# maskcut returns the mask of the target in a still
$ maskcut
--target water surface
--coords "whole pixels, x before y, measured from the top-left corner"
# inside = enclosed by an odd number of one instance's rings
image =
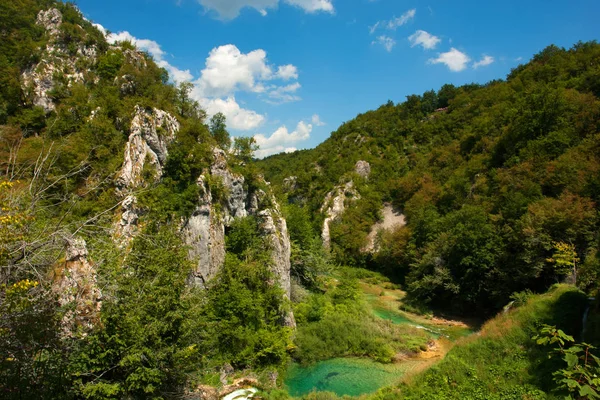
[[[406,372],[417,366],[418,362],[407,362],[400,364],[381,364],[368,359],[348,358],[338,358],[320,362],[307,367],[302,367],[295,363],[289,368],[285,382],[290,394],[295,397],[299,397],[314,391],[326,391],[333,392],[340,396],[346,395],[357,396],[374,392],[382,387],[392,385],[398,382]]]

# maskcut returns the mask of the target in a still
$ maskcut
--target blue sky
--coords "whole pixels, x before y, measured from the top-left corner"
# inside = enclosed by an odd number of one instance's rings
[[[461,84],[503,78],[510,70],[550,44],[569,47],[578,41],[600,39],[597,19],[600,14],[600,0],[463,1],[431,0],[426,1],[378,0],[78,0],[77,4],[86,17],[111,32],[110,40],[129,39],[155,56],[161,65],[170,70],[175,80],[194,82],[195,88],[193,94],[210,114],[220,111],[226,114],[230,131],[234,136],[255,136],[262,147],[261,156],[280,151],[313,147],[327,138],[341,123],[390,100],[401,103],[407,95],[438,88],[445,83]]]

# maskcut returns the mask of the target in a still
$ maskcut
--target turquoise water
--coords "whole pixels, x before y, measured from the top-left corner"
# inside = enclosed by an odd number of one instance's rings
[[[410,319],[403,313],[399,311],[394,311],[377,305],[378,297],[372,294],[368,294],[365,296],[372,305],[373,314],[379,318],[386,320],[390,320],[392,323],[401,325],[404,324],[408,324],[418,328],[426,330],[433,338],[438,339],[443,336],[453,341],[473,333],[472,329],[456,326],[443,326],[423,323],[419,323]],[[393,303],[390,308],[394,306]]]
[[[408,363],[404,365],[384,365],[367,359],[345,358],[339,358],[320,362],[308,367],[304,367],[294,364],[289,368],[285,382],[291,396],[297,397],[305,395],[313,391],[326,391],[333,392],[340,396],[346,395],[355,396],[372,393],[385,386],[391,385],[397,382],[413,363]]]

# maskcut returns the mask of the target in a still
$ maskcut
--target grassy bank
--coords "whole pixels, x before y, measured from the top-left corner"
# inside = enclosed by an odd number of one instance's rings
[[[547,349],[538,346],[532,339],[541,324],[555,325],[569,334],[577,337],[581,330],[581,318],[587,303],[586,296],[571,286],[560,285],[545,294],[531,297],[522,305],[499,315],[485,324],[480,333],[464,339],[451,350],[443,361],[421,374],[412,377],[399,387],[383,389],[372,398],[377,400],[398,399],[480,399],[484,400],[503,399],[542,399],[560,397],[553,389],[552,372],[560,367],[547,358]]]

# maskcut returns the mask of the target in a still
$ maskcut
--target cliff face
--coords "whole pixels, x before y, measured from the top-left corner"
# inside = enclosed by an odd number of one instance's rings
[[[138,223],[141,211],[137,206],[137,199],[134,192],[148,183],[159,181],[162,176],[164,167],[168,156],[167,146],[173,142],[180,126],[176,118],[163,110],[155,109],[145,109],[136,105],[130,128],[129,138],[125,148],[123,164],[118,174],[116,181],[118,195],[122,197],[120,214],[114,228],[114,236],[119,246],[126,247],[138,231]]]
[[[54,270],[53,289],[58,296],[59,305],[68,309],[62,320],[63,334],[67,336],[72,336],[78,333],[87,334],[99,319],[102,305],[102,295],[97,284],[96,269],[88,259],[88,252],[86,242],[81,238],[67,240],[65,262]]]
[[[327,194],[320,210],[326,217],[323,223],[322,231],[321,235],[324,247],[329,248],[331,239],[330,234],[330,224],[342,215],[346,207],[346,199],[350,199],[352,201],[360,199],[360,195],[355,188],[353,181],[350,181],[345,184],[337,187]]]
[[[260,230],[270,247],[272,262],[272,268],[280,286],[284,291],[286,299],[290,299],[290,252],[291,246],[286,223],[274,198],[260,189],[250,193],[244,188],[245,178],[230,171],[227,162],[226,153],[217,147],[213,151],[213,161],[209,169],[200,176],[197,183],[200,189],[198,205],[191,217],[184,222],[181,232],[185,243],[190,247],[189,254],[191,259],[197,261],[197,266],[190,278],[191,283],[205,288],[210,280],[214,278],[222,268],[225,258],[225,230],[235,219],[252,215],[258,217]],[[294,315],[290,312],[284,315],[285,326],[295,327]],[[220,193],[214,193],[209,182],[214,182]]]
[[[69,86],[75,83],[86,83],[86,74],[88,67],[96,62],[98,49],[93,45],[78,44],[75,50],[75,54],[71,54],[73,50],[60,43],[59,36],[59,29],[62,23],[62,15],[58,9],[52,8],[38,14],[36,23],[45,29],[48,37],[47,45],[43,50],[39,62],[22,73],[22,80],[25,91],[35,106],[42,107],[47,113],[55,109],[55,105],[52,99],[51,93],[60,83]]]
[[[179,229],[184,242],[189,246],[189,257],[198,264],[189,279],[190,284],[206,287],[222,268],[225,258],[225,230],[236,219],[252,215],[258,219],[261,232],[270,248],[272,256],[272,269],[287,298],[290,298],[290,241],[286,223],[273,196],[258,189],[248,193],[245,177],[232,172],[228,164],[228,153],[214,147],[209,166],[198,179],[199,195],[196,208],[190,217],[181,222]],[[137,193],[162,180],[170,146],[176,139],[181,126],[177,117],[164,110],[137,105],[131,110],[132,116],[130,126],[120,126],[117,118],[115,125],[129,137],[124,147],[122,166],[115,173],[114,185],[117,198],[120,202],[112,228],[114,243],[123,250],[128,248],[144,220],[144,210],[139,204]],[[52,8],[38,13],[36,23],[45,29],[47,41],[38,62],[22,74],[23,89],[30,103],[43,108],[49,115],[58,108],[52,96],[56,89],[67,88],[79,82],[92,87],[100,82],[98,76],[92,72],[102,54],[99,47],[83,41],[66,46],[62,37],[63,16],[58,9]],[[76,309],[68,318],[68,324],[89,325],[100,308],[99,293],[93,284],[86,294],[78,295],[83,282],[95,282],[95,267],[88,262],[85,242],[75,241],[69,245],[66,265],[56,277],[56,289],[64,306],[72,301]],[[149,65],[143,55],[135,50],[113,46],[111,50],[117,50],[123,54],[125,63],[137,70],[144,70]],[[123,98],[135,91],[135,78],[127,74],[119,74],[113,82]],[[87,118],[92,122],[103,110],[97,106]],[[292,313],[285,315],[285,325],[295,326]]]

